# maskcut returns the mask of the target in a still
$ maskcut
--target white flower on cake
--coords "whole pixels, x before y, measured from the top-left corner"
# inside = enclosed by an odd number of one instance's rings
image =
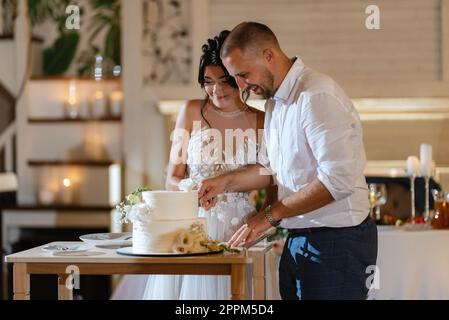
[[[122,223],[131,223],[140,215],[138,211],[142,210],[143,214],[147,214],[149,210],[142,207],[138,208],[134,207],[140,204],[144,204],[141,198],[141,193],[150,190],[146,188],[140,188],[129,194],[126,196],[126,200],[121,202],[120,204],[116,206],[117,212],[115,216],[116,221]]]
[[[154,208],[150,207],[148,204],[144,203],[138,203],[138,204],[131,206],[131,207],[127,216],[127,219],[132,223],[134,223],[138,222],[143,224],[151,222],[151,217],[154,210]]]

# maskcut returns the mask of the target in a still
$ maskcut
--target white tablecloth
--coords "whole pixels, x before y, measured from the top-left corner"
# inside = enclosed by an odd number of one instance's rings
[[[379,272],[379,289],[370,291],[370,298],[387,300],[412,299],[449,299],[449,230],[405,231],[399,228],[379,226],[379,240],[377,265]]]

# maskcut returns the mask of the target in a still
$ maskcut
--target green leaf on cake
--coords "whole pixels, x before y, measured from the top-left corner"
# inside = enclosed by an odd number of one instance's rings
[[[145,188],[139,188],[137,189],[126,197],[127,203],[129,205],[133,205],[137,204],[141,202],[141,193],[147,191],[151,191],[151,189]]]

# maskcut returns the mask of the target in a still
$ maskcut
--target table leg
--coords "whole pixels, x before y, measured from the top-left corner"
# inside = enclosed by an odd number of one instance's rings
[[[15,263],[13,267],[13,280],[14,300],[30,300],[30,275],[27,270],[27,263]]]
[[[71,282],[72,278],[68,279],[73,275],[69,274],[58,274],[58,300],[73,300],[73,291],[71,286]]]
[[[266,291],[265,268],[265,257],[266,253],[262,251],[249,251],[250,256],[253,260],[253,298],[256,300],[266,300]]]
[[[231,300],[248,300],[252,299],[252,265],[240,264],[231,264]]]

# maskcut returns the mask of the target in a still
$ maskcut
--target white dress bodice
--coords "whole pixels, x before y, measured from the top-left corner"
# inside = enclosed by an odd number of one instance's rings
[[[214,141],[211,129],[206,128],[193,133],[192,134],[187,147],[187,168],[188,178],[180,183],[188,183],[196,185],[206,178],[212,177],[230,171],[235,170],[248,164],[250,157],[248,157],[248,150],[256,150],[257,145],[252,139],[246,139],[243,144],[243,148],[238,148],[233,152],[232,156],[225,156],[225,149],[216,144],[214,146]],[[207,224],[209,236],[214,240],[223,241],[228,241],[233,234],[243,223],[243,218],[254,212],[255,208],[250,202],[249,196],[249,192],[234,192],[217,195],[217,203],[214,207],[207,211],[202,208],[199,209],[198,216],[207,218]]]

